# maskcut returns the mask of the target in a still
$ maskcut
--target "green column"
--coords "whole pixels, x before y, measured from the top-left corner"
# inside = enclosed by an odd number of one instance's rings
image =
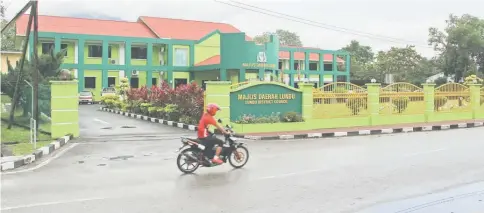
[[[153,67],[152,69],[153,61],[153,43],[149,42],[147,44],[147,65],[148,69],[146,71],[146,86],[147,88],[151,88],[152,86],[152,77]]]
[[[379,83],[368,83],[367,85],[366,83],[368,93],[367,104],[370,119],[369,121],[370,125],[377,125],[377,121],[379,114],[380,102],[379,97],[380,99],[380,88],[381,84]]]
[[[323,86],[324,84],[324,53],[320,53],[319,56],[319,71],[318,69],[319,75],[319,87]]]
[[[302,92],[302,115],[305,120],[312,119],[313,107],[313,84],[307,83],[299,83],[299,88]]]
[[[227,81],[227,70],[225,69],[221,69],[219,70],[220,74],[220,79],[218,80],[223,81]]]
[[[195,57],[194,56],[194,45],[192,44],[190,44],[189,49],[189,66],[192,66],[190,67],[194,66]]]
[[[332,69],[333,75],[338,71],[337,68],[337,54],[334,54],[333,52],[332,57]]]
[[[246,80],[246,69],[243,68],[239,70],[239,82],[245,82]]]
[[[168,67],[166,73],[167,71],[167,81],[171,88],[174,84],[173,79],[173,45],[171,44],[167,44],[167,62],[168,60],[167,67]]]
[[[61,48],[61,40],[60,36],[55,36],[54,41],[54,53],[56,53],[60,52]]]
[[[292,87],[296,86],[294,84],[294,74],[288,74],[289,80],[289,85]]]
[[[77,70],[78,82],[78,90],[79,92],[83,90],[84,90],[84,66],[84,48],[85,42],[83,39],[79,39],[78,42],[78,65],[79,65]]]
[[[103,40],[102,43],[102,62],[103,66],[105,66],[109,64],[109,43],[107,40]],[[109,87],[108,82],[108,70],[104,68],[102,70],[102,88],[106,88]]]
[[[346,82],[350,82],[350,68],[351,62],[350,57],[351,57],[348,53],[346,56],[345,68],[347,69],[345,69],[346,77]]]
[[[435,85],[437,84],[431,83],[425,83],[427,84],[423,84],[422,83],[424,92],[425,112],[425,121],[428,122],[431,120],[434,113],[435,108],[434,104],[435,94]]]
[[[470,102],[473,114],[473,119],[484,118],[480,112],[479,113],[480,109],[481,103],[480,105],[481,99],[481,93],[480,95],[481,84],[469,84],[470,94]]]
[[[221,118],[225,125],[226,124],[230,121],[230,87],[232,83],[229,81],[210,81],[206,82],[205,100],[207,104],[213,103],[217,103],[223,111],[218,112],[217,114],[217,118]]]
[[[31,32],[30,36],[29,37],[29,53],[28,57],[30,61],[31,60],[33,59],[34,50],[37,51],[38,51],[37,47],[34,47],[33,33]]]
[[[78,92],[78,81],[51,81],[51,138],[58,138],[64,136],[68,134],[73,134],[74,137],[78,137],[79,133]]]
[[[125,75],[128,80],[128,84],[130,85],[131,75],[132,68],[131,67],[131,41],[126,41],[125,44]]]
[[[305,62],[304,71],[306,71],[304,75],[306,77],[304,78],[309,78],[310,75],[308,74],[309,70],[309,58],[310,54],[309,52],[305,52]]]
[[[262,81],[264,80],[265,69],[259,69],[258,75],[258,79]]]

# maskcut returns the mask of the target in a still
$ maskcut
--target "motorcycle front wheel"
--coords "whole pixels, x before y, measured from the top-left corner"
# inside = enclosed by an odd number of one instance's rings
[[[200,163],[199,162],[195,160],[190,158],[189,156],[193,156],[196,157],[199,151],[193,148],[188,148],[190,149],[186,149],[179,153],[179,154],[177,158],[177,166],[180,171],[186,174],[188,174],[192,173],[196,171],[200,165]]]
[[[232,167],[237,168],[235,169],[242,168],[248,162],[249,156],[249,152],[247,148],[243,146],[239,146],[230,154],[229,158],[229,162]]]

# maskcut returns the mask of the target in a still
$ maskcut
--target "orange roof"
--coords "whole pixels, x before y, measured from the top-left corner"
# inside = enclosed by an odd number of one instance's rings
[[[49,16],[39,15],[39,32],[46,32],[67,33],[80,34],[105,35],[114,36],[137,37],[153,38],[157,38],[143,23],[122,21],[104,20],[95,19],[77,18],[53,16]],[[24,14],[16,21],[17,29],[17,35],[25,35],[29,16],[28,14]]]
[[[196,64],[195,65],[195,66],[199,66],[212,65],[220,64],[221,59],[220,55],[216,55],[214,56],[213,56],[207,59]]]
[[[156,34],[161,38],[168,38],[184,40],[199,40],[210,33],[218,30],[222,33],[238,33],[242,31],[229,24],[222,23],[208,22],[189,20],[176,19],[166,18],[161,18],[141,16],[139,20],[144,23]],[[246,40],[251,40],[251,38],[246,35]]]
[[[297,60],[305,60],[305,53],[303,52],[294,52],[294,59]],[[289,59],[290,57],[290,56],[289,52],[285,51],[280,51],[279,54],[279,59]],[[310,53],[309,58],[310,61],[319,61],[319,54],[317,53]],[[333,58],[333,55],[331,54],[326,54],[323,56],[323,60],[326,62],[332,62]],[[338,58],[338,62],[342,62],[343,63],[346,61],[342,60],[344,59]]]

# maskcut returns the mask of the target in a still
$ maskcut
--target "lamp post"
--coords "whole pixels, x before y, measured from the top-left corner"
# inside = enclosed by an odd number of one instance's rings
[[[33,97],[34,88],[27,80],[23,80],[31,87],[31,93],[32,91],[31,98],[31,110],[30,127],[30,142],[33,143],[34,143],[34,149],[36,149],[37,134],[36,127],[36,121],[34,118],[34,95]]]

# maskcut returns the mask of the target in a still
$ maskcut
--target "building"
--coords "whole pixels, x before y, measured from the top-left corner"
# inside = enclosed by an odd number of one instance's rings
[[[56,51],[67,49],[63,67],[72,71],[79,81],[79,90],[92,90],[97,96],[104,87],[119,84],[120,77],[127,77],[132,87],[159,85],[162,80],[174,86],[194,81],[202,85],[207,81],[230,81],[234,83],[252,80],[262,80],[276,77],[284,80],[287,84],[297,87],[297,81],[312,81],[316,86],[335,81],[349,81],[349,57],[347,53],[313,48],[279,46],[278,38],[272,35],[269,43],[257,45],[244,33],[230,24],[142,16],[135,22],[104,20],[49,16],[39,16],[39,43],[36,49],[40,53],[45,52],[52,48]],[[17,22],[17,37],[21,40],[25,38],[28,15],[24,15]],[[29,48],[29,55],[33,54],[34,48]],[[29,47],[33,47],[33,41],[29,40]]]
[[[20,62],[20,57],[21,59],[22,52],[14,51],[2,51],[0,52],[1,58],[1,62],[0,60],[1,66],[0,64],[1,69],[1,73],[6,73],[8,72],[8,68],[7,59],[10,61],[11,65],[15,68],[17,61]]]

